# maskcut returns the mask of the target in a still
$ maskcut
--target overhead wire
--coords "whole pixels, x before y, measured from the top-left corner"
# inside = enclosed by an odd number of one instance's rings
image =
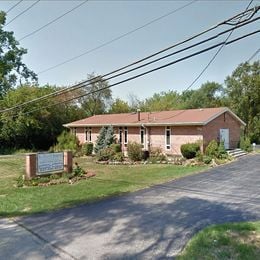
[[[103,90],[108,89],[126,82],[131,81],[135,79],[151,73],[162,69],[168,67],[185,60],[201,54],[205,52],[209,51],[222,45],[222,44],[229,45],[233,43],[253,35],[259,33],[260,33],[260,30],[256,30],[247,34],[245,34],[232,40],[226,42],[226,41],[221,42],[211,46],[204,49],[191,54],[173,61],[155,68],[149,70],[120,81],[109,85],[105,87],[101,88],[97,90],[91,91],[75,97],[59,102],[45,106],[25,112],[22,113],[26,115],[36,111],[55,106],[57,105],[66,103],[76,99],[79,99],[86,96],[99,92]]]
[[[190,89],[200,78],[213,62],[216,58],[220,52],[221,52],[225,45],[226,44],[222,44],[213,56],[202,70],[198,75],[185,90],[184,92]],[[232,34],[239,24],[243,17],[244,16],[237,16],[236,19],[238,19],[237,25],[236,23],[235,26],[230,32],[225,41],[228,41]],[[252,14],[247,12],[249,8],[253,1],[254,0],[251,0],[247,6],[245,12],[247,15],[248,13],[248,18],[246,19],[250,19],[252,18]],[[229,24],[228,22],[227,24]]]
[[[57,64],[45,69],[38,72],[36,73],[39,75],[54,69],[68,63],[77,59],[88,54],[93,52],[106,46],[121,39],[142,29],[164,18],[181,10],[194,3],[199,0],[194,0],[190,2],[161,16],[154,19],[134,29],[120,35],[108,41],[103,43],[98,46],[86,51],[85,51],[82,53]]]
[[[30,5],[30,6],[23,11],[17,15],[7,23],[3,26],[6,27],[7,26],[19,17],[28,11],[34,6],[40,2],[42,0],[38,0],[34,2]]]
[[[20,1],[16,3],[8,9],[5,13],[7,14],[17,6],[24,0],[20,0]]]
[[[247,60],[248,64],[259,52],[260,54],[260,48],[256,50],[253,54],[254,55],[250,55],[252,56]]]
[[[32,32],[25,35],[18,40],[19,42],[37,33],[47,27],[59,20],[70,13],[87,3],[90,0],[86,0],[84,1],[79,4],[75,6],[71,9],[67,11],[61,15],[52,20],[39,28],[33,31]]]
[[[239,14],[232,19],[231,22],[227,22],[225,23],[229,25],[233,25],[236,27],[232,28],[232,29],[226,39],[225,42],[229,41],[228,40],[236,29],[237,29],[243,17],[245,20],[245,17],[250,20],[253,16],[254,15],[253,13],[248,11],[248,10],[250,6],[254,0],[251,0],[247,6],[244,12],[244,16],[242,16]],[[199,79],[213,62],[217,56],[221,51],[224,48],[225,44],[222,44],[210,60],[203,69],[198,75],[191,83],[183,92],[184,93],[190,89]],[[170,117],[166,118],[167,119],[171,119],[175,117],[180,115],[185,112],[185,110],[181,110],[180,112]],[[237,21],[237,24],[234,23],[234,21]]]
[[[112,75],[116,72],[120,71],[123,69],[128,67],[133,64],[137,64],[141,61],[147,60],[146,59],[146,58],[130,64],[121,68],[101,76],[99,76],[90,80],[84,81],[71,87],[69,87],[63,90],[57,91],[47,95],[19,104],[13,107],[2,110],[0,110],[0,112],[6,112],[24,106],[33,102],[39,101],[45,99],[66,93],[66,92],[73,91],[79,88],[86,87],[86,84],[90,82],[91,81],[92,83],[95,79],[100,80],[100,77],[104,78],[105,77],[110,76],[103,81],[108,80],[109,80],[119,76],[121,76],[127,73],[131,72],[135,70],[159,61],[166,58],[189,49],[195,47],[208,41],[216,38],[223,34],[233,30],[233,28],[226,30],[199,42],[189,46],[182,49],[166,55],[157,59],[151,61],[144,64],[120,73],[110,77],[111,73]],[[256,20],[260,19],[260,17],[253,19],[250,21],[245,21],[244,23],[240,23],[236,28],[237,29],[243,26],[256,21]],[[154,55],[150,55],[149,57],[156,56]],[[178,45],[177,43],[175,46]],[[161,52],[156,52],[159,53]]]

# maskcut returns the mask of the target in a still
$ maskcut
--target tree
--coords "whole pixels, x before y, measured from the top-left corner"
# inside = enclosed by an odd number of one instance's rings
[[[115,143],[115,139],[114,130],[112,126],[108,126],[106,129],[105,142],[105,146],[110,146],[111,144]]]
[[[57,143],[53,148],[54,151],[60,151],[69,150],[73,152],[73,154],[77,154],[76,153],[79,149],[80,146],[79,141],[76,135],[72,134],[71,133],[67,131],[63,131],[57,138]]]
[[[205,82],[207,83],[202,84],[200,88],[198,90],[194,90],[186,92],[183,92],[183,100],[185,100],[185,108],[199,108],[214,107],[218,107],[222,105],[222,102],[224,93],[224,89],[221,84],[214,82]]]
[[[232,75],[227,77],[225,81],[226,87],[226,92],[230,108],[247,124],[245,130],[245,134],[249,136],[251,140],[255,142],[260,142],[260,61],[257,61],[251,64],[247,62],[241,64],[233,71]]]
[[[99,152],[99,151],[105,147],[106,130],[106,128],[104,127],[102,127],[97,138],[96,143],[94,149],[95,153]]]
[[[97,140],[94,149],[95,153],[97,153],[101,150],[109,146],[114,143],[115,143],[115,139],[113,127],[111,126],[107,126],[109,127],[102,127],[97,138]]]
[[[17,82],[22,83],[22,81],[28,82],[29,80],[33,81],[37,81],[37,77],[35,73],[26,66],[22,61],[22,57],[27,53],[26,49],[19,47],[19,42],[15,38],[12,31],[10,32],[3,30],[4,24],[5,26],[6,16],[3,11],[0,11],[0,98],[1,100],[8,90],[15,86]]]
[[[111,114],[118,113],[127,113],[131,111],[131,109],[127,102],[124,101],[119,98],[118,98],[116,99],[115,99],[111,106],[111,109],[110,107],[109,113],[113,113]]]
[[[56,98],[45,101],[32,103],[18,110],[2,113],[0,115],[0,146],[3,148],[21,148],[30,149],[34,148],[42,150],[45,150],[55,143],[57,137],[62,131],[64,129],[62,125],[69,122],[82,118],[83,113],[80,110],[75,104],[61,104],[54,106],[46,107],[46,105],[57,103]],[[59,88],[46,85],[42,87],[25,85],[15,89],[9,90],[0,102],[0,108],[7,108],[42,96],[53,92]]]
[[[133,93],[129,93],[128,96],[129,103],[128,101],[128,103],[130,107],[131,111],[137,111],[137,109],[141,109],[139,108],[143,106],[143,102],[134,94]]]
[[[95,76],[93,73],[88,75],[87,79],[89,80],[89,84],[82,88],[77,91],[79,95],[86,95],[80,99],[79,102],[82,108],[84,109],[87,116],[91,116],[97,114],[101,114],[105,113],[108,109],[111,103],[112,99],[112,93],[111,91],[108,87],[108,82],[104,80],[101,76]]]
[[[175,91],[169,90],[168,92],[164,92],[156,93],[151,97],[146,99],[145,100],[141,106],[141,110],[146,111],[158,111],[171,110],[178,109],[183,107],[182,100],[181,102],[180,95]]]

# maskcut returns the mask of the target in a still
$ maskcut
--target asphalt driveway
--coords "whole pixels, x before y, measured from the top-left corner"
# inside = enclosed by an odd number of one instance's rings
[[[109,199],[95,203],[49,213],[20,218],[13,222],[9,220],[0,220],[0,227],[6,227],[0,230],[0,258],[9,259],[137,259],[167,259],[176,256],[195,233],[208,225],[226,222],[253,220],[260,220],[260,155],[248,155],[230,164],[212,169],[203,173],[183,178],[166,184],[160,185],[124,196]]]

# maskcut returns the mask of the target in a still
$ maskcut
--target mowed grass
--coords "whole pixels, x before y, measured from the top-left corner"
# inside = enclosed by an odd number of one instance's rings
[[[190,175],[207,168],[201,166],[187,167],[171,165],[161,165],[157,164],[153,165],[100,165],[95,163],[92,158],[80,158],[74,159],[74,162],[78,162],[81,167],[90,172],[94,172],[96,176],[86,180],[82,180],[73,184],[63,184],[44,187],[32,187],[16,188],[16,179],[25,172],[25,158],[17,157],[0,157],[0,216],[10,217],[59,209],[81,203],[92,202],[106,197],[118,195],[126,192],[130,192],[145,188],[153,185],[166,182],[180,177]]]
[[[181,260],[202,260],[206,259],[213,260],[225,260],[229,259],[244,260],[253,260],[260,259],[260,221],[256,222],[250,222],[227,224],[217,225],[206,228],[193,237],[186,247],[181,255],[176,259]]]

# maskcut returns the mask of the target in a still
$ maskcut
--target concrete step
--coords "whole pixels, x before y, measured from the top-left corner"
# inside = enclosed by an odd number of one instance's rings
[[[235,158],[241,157],[242,156],[247,155],[247,152],[246,152],[241,149],[237,148],[238,149],[228,150],[227,152],[229,155]]]
[[[235,149],[227,150],[227,153],[231,154],[239,151],[242,151],[242,149],[238,148]]]
[[[233,151],[228,154],[233,155],[239,154],[245,152],[241,150],[236,150],[238,151]]]

